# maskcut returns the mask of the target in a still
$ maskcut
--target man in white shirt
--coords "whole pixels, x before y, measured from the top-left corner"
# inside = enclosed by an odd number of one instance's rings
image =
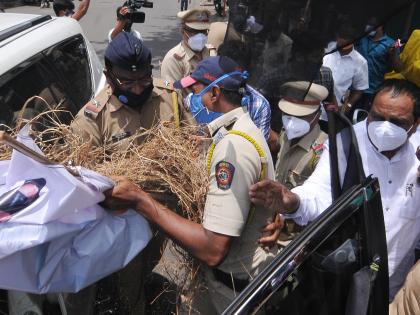
[[[390,283],[390,299],[392,299],[404,281],[408,271],[414,262],[414,249],[420,237],[420,187],[417,183],[417,171],[419,162],[415,154],[420,144],[420,133],[416,132],[420,117],[420,93],[418,87],[406,80],[387,80],[378,91],[374,99],[368,118],[354,126],[365,175],[372,175],[378,178],[380,186],[387,242]],[[279,183],[268,181],[263,181],[251,187],[250,191],[251,201],[264,206],[277,209],[294,219],[298,224],[305,225],[312,221],[332,203],[331,196],[330,167],[328,144],[326,144],[321,158],[314,172],[303,185],[290,191],[284,186]],[[340,179],[343,184],[346,167],[346,160],[341,141],[341,137],[337,137],[337,141]]]
[[[355,32],[351,27],[343,26],[338,31],[336,37],[338,51],[325,55],[323,59],[323,66],[330,68],[332,72],[334,81],[334,91],[339,107],[346,105],[344,109],[351,108],[351,104],[355,104],[359,100],[363,93],[363,91],[369,88],[368,67],[366,59],[354,49],[352,41],[356,38]],[[349,89],[349,96],[346,95]]]

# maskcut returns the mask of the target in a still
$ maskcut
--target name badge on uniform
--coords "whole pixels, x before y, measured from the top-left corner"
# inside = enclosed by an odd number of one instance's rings
[[[221,127],[213,137],[213,142],[216,146],[228,133],[228,132],[225,127]]]

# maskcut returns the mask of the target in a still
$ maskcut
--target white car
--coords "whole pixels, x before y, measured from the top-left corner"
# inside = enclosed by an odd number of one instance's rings
[[[43,102],[38,100],[29,105],[25,112],[21,110],[27,99],[35,95],[43,97],[51,107],[60,104],[74,116],[80,108],[99,92],[106,82],[103,73],[103,66],[91,45],[84,34],[78,22],[71,18],[9,13],[0,13],[0,124],[13,125],[16,119],[22,115],[26,118],[48,109]],[[70,122],[71,114],[64,117],[64,122]]]

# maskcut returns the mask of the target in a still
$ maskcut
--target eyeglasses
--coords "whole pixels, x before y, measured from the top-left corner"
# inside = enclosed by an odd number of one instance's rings
[[[184,31],[186,32],[189,37],[200,33],[207,35],[208,34],[208,30],[197,30],[184,27]]]
[[[128,88],[133,88],[137,86],[145,87],[149,87],[152,84],[153,80],[150,73],[142,78],[135,80],[119,79],[115,74],[111,72],[112,74],[112,76],[118,84],[119,85]]]

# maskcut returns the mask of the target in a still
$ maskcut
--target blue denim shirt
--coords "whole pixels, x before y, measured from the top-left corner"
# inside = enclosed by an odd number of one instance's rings
[[[355,48],[368,62],[369,84],[369,89],[364,92],[366,93],[373,94],[383,82],[385,73],[391,71],[391,61],[388,52],[389,48],[394,45],[394,40],[387,35],[385,35],[377,41],[373,41],[373,40],[370,36],[366,36],[359,41]]]

